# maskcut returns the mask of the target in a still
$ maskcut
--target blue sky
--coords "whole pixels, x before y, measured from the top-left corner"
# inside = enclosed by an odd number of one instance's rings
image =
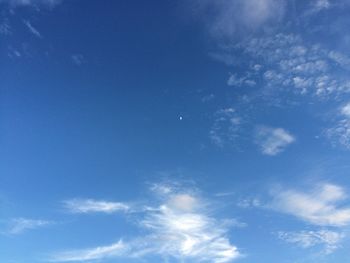
[[[15,0],[0,0],[0,262],[6,263],[73,262],[247,262],[307,263],[312,262],[346,262],[350,257],[350,159],[350,33],[350,2],[346,0],[181,0],[177,1]]]

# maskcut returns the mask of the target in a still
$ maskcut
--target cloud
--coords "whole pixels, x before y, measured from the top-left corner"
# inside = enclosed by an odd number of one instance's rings
[[[73,199],[69,200],[63,201],[64,208],[70,212],[73,213],[99,213],[97,212],[106,213],[112,213],[120,211],[127,211],[129,208],[129,206],[123,203],[117,202],[111,202],[102,200],[86,199]]]
[[[54,222],[44,220],[40,220],[23,218],[15,218],[10,221],[9,228],[7,232],[9,234],[20,234],[28,230],[36,229],[42,227],[47,226],[53,223]]]
[[[12,34],[12,29],[10,25],[9,20],[6,18],[4,18],[2,22],[0,24],[0,35],[2,35],[7,36]]]
[[[82,65],[84,63],[85,59],[83,55],[81,54],[75,54],[71,56],[71,59],[74,64],[78,66]]]
[[[40,6],[53,7],[62,2],[61,0],[0,0],[0,5],[1,3],[5,3],[7,4],[11,7],[13,8],[16,7],[23,7],[36,6]]]
[[[23,22],[31,33],[35,36],[39,38],[42,38],[42,36],[40,32],[27,20],[24,20]]]
[[[344,54],[340,52],[332,50],[328,54],[329,58],[340,65],[341,66],[345,68],[349,69],[350,65],[350,58]]]
[[[347,196],[343,188],[339,186],[331,184],[320,184],[309,192],[304,192],[295,190],[285,189],[274,193],[274,198],[270,206],[273,209],[279,212],[294,216],[310,224],[321,226],[325,226],[342,227],[350,224],[350,207],[342,206],[342,201],[346,201]]]
[[[126,253],[127,248],[122,241],[118,242],[108,246],[102,246],[94,248],[78,250],[74,250],[62,252],[56,254],[49,259],[49,261],[56,262],[67,262],[86,261],[90,261],[94,260],[105,259],[122,255]]]
[[[256,85],[256,81],[252,79],[249,79],[249,76],[239,77],[235,74],[231,74],[227,82],[227,85],[231,86],[235,86],[239,87],[244,86],[254,86]]]
[[[350,102],[348,103],[341,108],[341,114],[343,114],[345,116],[350,118]]]
[[[278,154],[285,150],[286,147],[295,141],[295,138],[287,131],[281,128],[273,128],[264,126],[257,128],[256,141],[256,142],[260,147],[263,154],[269,155],[273,156]]]
[[[331,5],[329,1],[330,0],[317,0],[315,1],[314,2],[314,7],[319,10],[326,9],[328,9]]]
[[[326,10],[327,10],[332,7],[332,5],[329,0],[313,0],[310,5],[309,9],[306,10],[305,15],[312,15],[316,14],[321,11]]]
[[[338,113],[339,118],[338,119],[334,126],[327,129],[324,131],[325,136],[329,138],[334,146],[339,145],[343,146],[346,149],[350,149],[350,103],[347,103],[341,107]]]
[[[109,257],[144,258],[148,256],[158,256],[166,260],[170,258],[174,258],[182,261],[187,260],[195,262],[211,262],[220,263],[229,262],[241,256],[236,246],[232,245],[227,236],[229,230],[228,227],[233,226],[235,221],[221,220],[214,217],[212,211],[207,207],[208,201],[204,200],[194,193],[198,192],[193,189],[186,189],[173,185],[168,185],[156,184],[152,186],[152,190],[159,205],[146,206],[141,210],[137,209],[138,220],[138,225],[144,234],[128,241],[120,241],[109,246],[101,246],[94,248],[79,250],[73,250],[56,253],[52,256],[51,260],[64,262],[73,261],[83,261],[98,260]]]
[[[209,132],[210,140],[216,145],[222,148],[225,144],[234,142],[237,137],[238,137],[241,126],[242,119],[238,114],[235,109],[231,108],[225,108],[217,111],[214,116],[215,120]]]
[[[335,97],[350,92],[350,83],[347,72],[350,68],[350,58],[341,52],[334,50],[330,50],[319,45],[306,43],[300,35],[279,33],[277,34],[266,34],[262,37],[254,37],[246,38],[237,43],[233,42],[227,45],[222,45],[219,51],[210,53],[210,56],[229,65],[235,64],[241,71],[246,72],[244,76],[231,75],[228,84],[238,86],[244,84],[244,80],[248,80],[252,83],[260,83],[265,90],[273,91],[274,93],[268,92],[269,99],[271,100],[271,96],[278,96],[280,92],[287,92],[299,95],[309,95],[313,97],[325,100],[331,98],[331,94]],[[257,69],[254,65],[264,65]]]
[[[312,231],[308,231],[286,232],[281,231],[277,234],[279,238],[289,243],[295,244],[302,248],[310,248],[319,245],[321,245],[325,248],[323,249],[325,254],[329,254],[333,252],[340,247],[340,243],[343,239],[345,237],[344,233],[322,229],[324,230]]]
[[[197,14],[203,21],[211,35],[217,38],[227,38],[232,39],[243,34],[245,35],[251,32],[259,29],[265,25],[281,20],[284,14],[286,4],[285,0],[209,0],[188,0],[188,2],[192,4]]]

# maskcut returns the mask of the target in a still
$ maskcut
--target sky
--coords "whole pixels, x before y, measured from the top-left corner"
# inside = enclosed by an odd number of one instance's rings
[[[127,0],[0,0],[0,263],[48,263],[53,262],[114,263],[155,262],[178,263],[207,262],[278,263],[347,262],[350,258],[350,86],[350,0],[164,0],[143,1]]]

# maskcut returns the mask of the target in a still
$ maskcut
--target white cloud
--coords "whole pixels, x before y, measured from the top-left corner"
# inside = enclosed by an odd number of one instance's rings
[[[27,20],[24,20],[23,22],[31,33],[37,37],[40,38],[42,38],[42,36],[40,32]]]
[[[286,147],[295,141],[295,138],[287,131],[281,128],[273,128],[264,126],[257,128],[256,141],[256,142],[260,147],[263,154],[269,155],[273,156],[278,154],[285,150]]]
[[[105,259],[122,255],[127,251],[127,248],[122,241],[106,246],[102,246],[94,248],[78,250],[74,250],[57,253],[50,258],[49,261],[56,262],[67,262],[86,261],[90,261],[94,260]]]
[[[324,248],[324,254],[330,254],[335,250],[340,247],[340,243],[345,236],[344,234],[339,232],[323,229],[324,230],[312,231],[285,232],[282,231],[278,233],[278,237],[283,240],[289,243],[295,244],[300,247],[304,248],[308,248],[313,247],[321,244]]]
[[[64,207],[70,212],[73,213],[95,213],[99,212],[104,213],[112,213],[120,211],[127,211],[129,208],[129,206],[123,203],[117,202],[111,202],[102,200],[86,199],[70,199],[72,200],[67,200],[63,202]]]
[[[50,221],[33,219],[21,218],[15,218],[10,221],[9,228],[7,232],[7,233],[12,234],[20,234],[28,230],[35,229],[52,224],[52,222]]]
[[[228,262],[240,256],[238,249],[232,245],[225,235],[227,231],[224,223],[208,216],[203,212],[195,211],[194,204],[197,200],[190,196],[175,196],[166,204],[161,205],[158,210],[151,211],[141,223],[143,227],[150,230],[152,234],[144,239],[148,245],[138,249],[139,253],[148,253],[148,251],[164,256],[169,256],[180,259],[191,259],[196,261],[217,262]]]
[[[341,108],[341,113],[345,116],[350,118],[350,102],[348,103]]]
[[[111,245],[81,250],[76,250],[57,253],[52,256],[51,260],[56,261],[84,261],[97,260],[109,257],[120,257],[143,258],[150,256],[160,256],[165,261],[170,258],[174,258],[181,261],[188,260],[195,262],[209,262],[220,263],[229,262],[241,256],[236,246],[232,245],[227,237],[228,231],[228,227],[238,225],[237,221],[233,220],[221,220],[214,217],[207,207],[208,202],[204,200],[195,194],[196,190],[190,189],[184,189],[178,186],[155,184],[151,189],[156,195],[156,200],[159,200],[159,204],[155,206],[147,206],[140,212],[138,209],[138,216],[143,216],[138,221],[138,225],[143,229],[141,233],[147,233],[126,242],[120,242]],[[242,223],[238,224],[241,228]]]
[[[310,224],[322,226],[331,226],[338,227],[345,226],[350,224],[350,207],[348,207],[341,205],[342,201],[346,200],[347,196],[343,188],[339,186],[330,184],[321,184],[309,192],[305,192],[294,190],[285,189],[274,193],[274,198],[270,206],[277,211],[294,216]]]
[[[248,76],[242,77],[237,77],[237,75],[235,74],[231,74],[227,82],[227,85],[232,86],[239,86],[237,87],[244,86],[254,86],[256,85],[256,81],[252,79],[248,79],[250,78]]]

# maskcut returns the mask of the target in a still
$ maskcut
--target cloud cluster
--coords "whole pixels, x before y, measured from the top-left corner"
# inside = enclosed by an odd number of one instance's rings
[[[332,184],[324,183],[320,183],[310,191],[300,191],[292,189],[282,189],[272,192],[273,196],[273,200],[266,207],[287,215],[290,215],[308,224],[308,230],[294,231],[281,231],[277,233],[280,239],[303,248],[310,248],[318,246],[322,247],[322,254],[328,254],[332,253],[341,246],[341,242],[346,236],[344,229],[350,225],[350,206],[343,205],[347,198],[345,191],[342,187]]]
[[[209,136],[212,142],[219,147],[223,147],[225,144],[234,142],[237,137],[239,136],[239,132],[241,127],[242,120],[234,108],[225,108],[217,111],[214,117],[214,122],[209,132]]]
[[[204,200],[194,194],[194,191],[175,189],[171,186],[158,185],[152,188],[156,196],[160,203],[156,206],[147,206],[142,209],[134,209],[140,211],[143,219],[139,219],[139,226],[143,228],[148,234],[133,239],[128,241],[120,241],[111,245],[79,250],[72,250],[60,252],[53,255],[50,260],[63,262],[76,261],[84,261],[97,260],[105,258],[120,257],[144,258],[150,255],[157,255],[164,259],[169,258],[175,258],[179,260],[186,260],[222,263],[231,261],[241,256],[236,246],[232,245],[227,237],[228,229],[227,221],[218,219],[209,215],[209,211]],[[93,202],[91,200],[88,202],[68,202],[68,206],[71,210],[85,213],[99,211],[106,212],[115,211],[113,204],[109,203]]]
[[[310,248],[321,244],[324,248],[323,249],[326,254],[330,254],[340,247],[340,243],[345,236],[344,234],[335,231],[325,230],[321,230],[315,231],[310,230],[310,231],[285,232],[282,231],[278,233],[278,237],[283,240],[289,243],[295,244],[303,248]]]
[[[240,64],[250,77],[249,82],[261,83],[266,87],[274,89],[276,96],[279,92],[286,91],[292,91],[293,93],[302,95],[309,94],[316,97],[324,99],[331,95],[337,95],[350,92],[350,83],[346,73],[350,67],[350,58],[346,55],[340,52],[333,50],[329,50],[318,45],[310,45],[305,43],[300,35],[279,33],[274,35],[255,38],[246,39],[237,44],[223,46],[222,50],[210,56],[226,63],[236,61],[244,62]],[[263,66],[257,71],[253,66],[258,64]]]
[[[339,186],[328,184],[321,184],[310,192],[305,192],[294,190],[284,190],[274,194],[274,199],[271,205],[272,208],[280,212],[294,216],[306,222],[314,225],[323,226],[342,227],[350,224],[350,207],[342,206],[342,202],[347,199],[344,189]]]

